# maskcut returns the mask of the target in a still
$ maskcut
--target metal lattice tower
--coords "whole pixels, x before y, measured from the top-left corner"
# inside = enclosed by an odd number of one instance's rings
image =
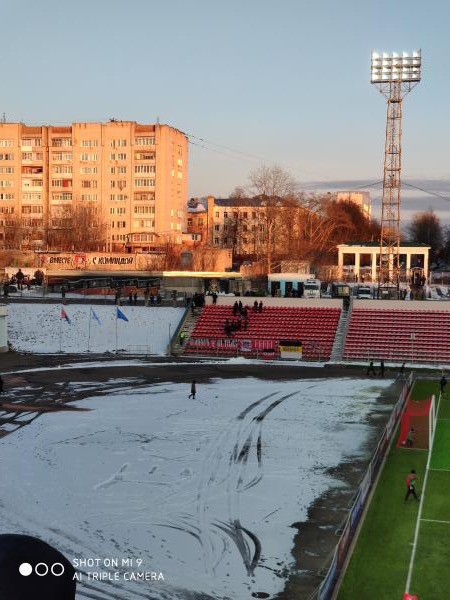
[[[400,271],[400,208],[401,186],[401,147],[402,125],[402,99],[408,93],[421,81],[421,51],[416,51],[411,54],[384,53],[380,54],[373,52],[371,60],[371,81],[387,99],[387,114],[383,182],[380,246],[378,277],[378,286],[398,286]]]

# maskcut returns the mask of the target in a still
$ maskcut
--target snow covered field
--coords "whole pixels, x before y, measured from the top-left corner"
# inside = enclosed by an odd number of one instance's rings
[[[196,400],[187,400],[187,386],[169,383],[150,386],[141,381],[120,379],[106,397],[95,396],[95,383],[72,384],[74,390],[92,389],[92,397],[76,405],[93,409],[89,412],[47,414],[2,440],[0,482],[1,489],[0,518],[3,532],[23,532],[33,534],[55,545],[77,566],[84,559],[99,559],[99,565],[79,568],[78,598],[162,599],[213,598],[244,599],[261,590],[271,596],[281,590],[292,563],[291,551],[296,530],[289,525],[306,519],[308,506],[331,486],[341,485],[327,471],[345,460],[361,457],[370,429],[364,420],[375,406],[376,397],[389,381],[311,380],[264,382],[255,379],[217,380],[199,387]],[[152,572],[165,579],[151,582],[128,581],[128,572]],[[92,581],[93,573],[118,579]],[[109,567],[109,559],[117,559],[119,567]],[[122,562],[131,559],[132,569]]]

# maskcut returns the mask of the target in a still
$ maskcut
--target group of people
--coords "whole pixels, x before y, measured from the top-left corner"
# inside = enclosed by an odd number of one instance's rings
[[[377,374],[374,367],[374,362],[372,359],[369,361],[369,365],[367,369],[367,376],[372,375],[377,376]],[[379,375],[380,377],[384,377],[385,368],[384,359],[381,359],[380,362]]]
[[[240,317],[231,321],[231,322],[227,319],[225,320],[224,327],[224,331],[227,336],[231,337],[234,332],[243,330],[247,332],[249,320],[248,320],[247,316],[243,319]]]

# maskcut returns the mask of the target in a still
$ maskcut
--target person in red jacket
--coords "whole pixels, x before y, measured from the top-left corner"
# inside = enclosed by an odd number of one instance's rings
[[[419,501],[419,499],[416,493],[416,488],[417,478],[416,473],[414,469],[412,469],[408,474],[406,478],[406,484],[407,490],[405,498],[405,503],[407,501],[410,495],[413,495],[416,500]]]

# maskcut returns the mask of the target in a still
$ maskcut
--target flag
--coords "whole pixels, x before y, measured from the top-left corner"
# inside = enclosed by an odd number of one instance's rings
[[[69,317],[64,308],[61,308],[61,318],[66,320],[68,324],[71,324],[71,321]]]
[[[117,319],[120,319],[125,321],[128,322],[128,319],[122,311],[117,307]]]
[[[100,320],[98,316],[95,312],[91,306],[91,319],[95,320],[100,326],[101,324]]]

